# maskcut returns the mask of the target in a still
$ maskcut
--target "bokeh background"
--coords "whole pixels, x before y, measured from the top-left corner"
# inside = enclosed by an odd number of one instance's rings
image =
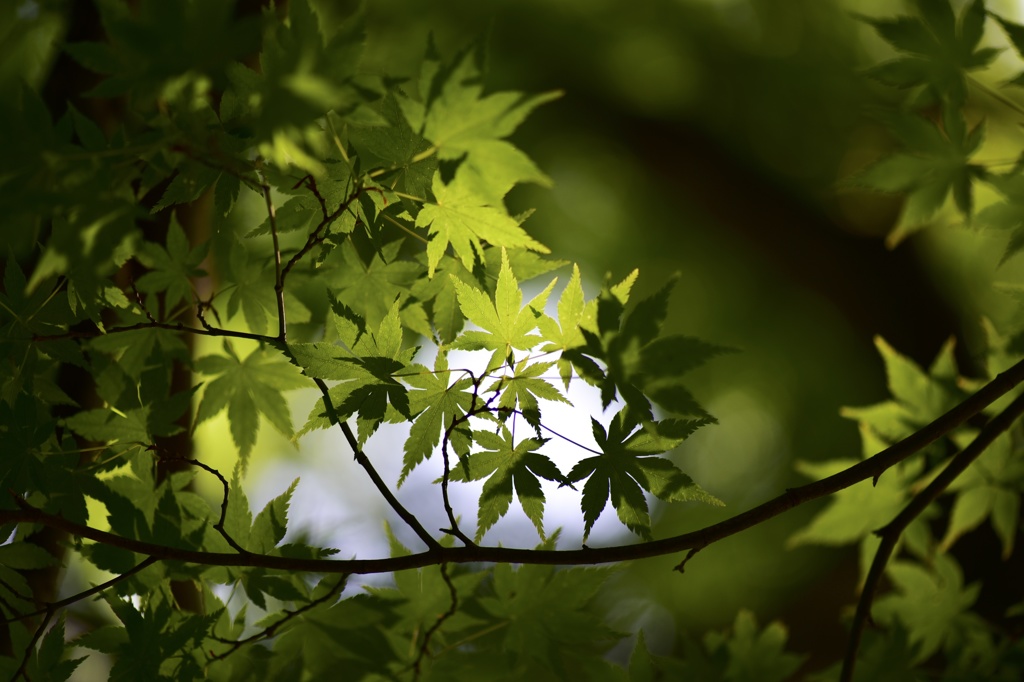
[[[679,466],[728,505],[721,511],[689,504],[657,509],[656,537],[686,532],[746,509],[802,482],[793,462],[851,456],[861,451],[855,424],[840,417],[840,406],[879,402],[887,397],[883,369],[872,342],[877,335],[924,366],[952,335],[964,374],[979,374],[983,315],[999,324],[1014,313],[1013,304],[992,291],[992,281],[1017,277],[1013,262],[996,269],[1006,239],[965,229],[952,212],[939,214],[936,226],[889,248],[884,238],[900,215],[901,199],[842,186],[841,180],[885,154],[894,144],[866,114],[875,104],[896,102],[903,94],[869,83],[860,72],[893,54],[856,15],[888,16],[908,10],[905,3],[871,0],[446,0],[371,0],[364,11],[370,46],[363,67],[395,74],[414,74],[430,34],[443,56],[481,40],[487,46],[490,90],[563,91],[565,95],[537,111],[513,138],[553,180],[554,188],[517,187],[507,199],[514,212],[537,208],[525,226],[560,257],[579,263],[593,295],[607,271],[618,280],[635,267],[642,271],[636,296],[652,292],[679,271],[667,332],[691,335],[740,350],[694,372],[690,388],[720,423],[701,431],[671,456]],[[671,570],[680,556],[624,565],[605,596],[626,628],[643,627],[655,653],[671,653],[681,632],[696,633],[730,624],[741,607],[751,608],[762,622],[779,618],[788,624],[792,649],[812,656],[809,668],[839,656],[845,640],[839,612],[856,598],[857,564],[854,549],[788,548],[790,536],[821,506],[810,505],[701,551],[681,576]],[[283,491],[294,475],[304,476],[292,511],[297,530],[335,544],[348,555],[386,552],[380,521],[384,512],[332,436],[313,435],[296,449],[265,426],[246,481],[255,505]],[[11,2],[3,3],[0,79],[5,87],[21,79],[45,88],[58,60],[52,42],[81,29],[83,2]],[[978,539],[957,545],[968,582],[1020,569],[1020,552],[1009,562],[992,566],[984,529]],[[197,430],[198,457],[227,464],[233,453],[222,424],[214,421]],[[315,0],[327,31],[350,17],[356,3]],[[397,479],[399,446],[371,440],[370,455]],[[420,496],[431,476],[400,491],[412,508],[427,516],[437,500]],[[1003,147],[1023,141],[1012,131],[991,137],[980,156],[997,160]],[[1006,119],[1010,112],[982,94],[973,103],[978,117]],[[496,530],[509,542],[534,543],[513,519],[515,508]],[[1015,73],[1010,49],[982,79],[995,84]],[[1018,2],[991,0],[988,8],[1020,20]],[[613,522],[601,525],[600,542],[628,541]],[[300,424],[315,396],[296,395],[293,416]],[[1005,47],[1005,38],[991,26],[985,41]],[[572,521],[553,507],[547,525]],[[983,591],[981,604],[1000,600]]]

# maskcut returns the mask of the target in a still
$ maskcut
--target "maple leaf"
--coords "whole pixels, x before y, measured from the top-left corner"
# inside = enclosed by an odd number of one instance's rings
[[[282,391],[304,388],[307,384],[291,365],[266,348],[258,348],[243,359],[239,358],[229,343],[224,342],[225,355],[209,355],[196,360],[196,371],[203,374],[220,376],[206,385],[196,416],[195,425],[199,424],[227,408],[231,434],[244,463],[255,444],[259,426],[259,413],[267,418],[281,433],[290,438],[293,434],[292,423]]]
[[[554,285],[555,279],[525,306],[521,308],[522,292],[509,264],[507,254],[503,248],[502,263],[493,301],[489,295],[453,276],[452,280],[456,289],[461,310],[467,319],[483,329],[483,331],[466,331],[449,347],[454,349],[473,350],[487,349],[494,351],[488,366],[489,370],[496,368],[512,355],[512,349],[528,350],[541,341],[541,336],[529,333],[536,329],[548,296]]]
[[[980,585],[974,584],[965,587],[962,573],[954,560],[947,555],[939,553],[933,557],[931,570],[909,561],[893,561],[887,566],[886,575],[896,587],[896,592],[876,600],[874,616],[884,622],[897,618],[908,630],[910,643],[920,645],[913,660],[920,662],[930,657],[940,649],[963,640],[971,629],[978,627],[975,614],[968,612],[980,593]]]
[[[705,491],[667,459],[656,456],[677,446],[691,433],[706,422],[701,420],[668,420],[636,430],[639,423],[629,415],[629,407],[615,414],[608,430],[592,417],[592,430],[601,453],[578,462],[566,477],[571,484],[586,479],[580,504],[585,518],[585,539],[610,498],[623,524],[645,539],[650,539],[650,518],[644,490],[665,501],[699,501],[719,506],[724,503]]]
[[[886,241],[892,247],[905,237],[924,226],[943,205],[951,191],[958,209],[969,220],[973,207],[973,181],[988,177],[984,166],[968,162],[980,146],[985,128],[980,123],[968,132],[961,110],[948,108],[944,113],[941,128],[934,123],[916,115],[879,113],[877,117],[903,145],[905,149],[882,159],[852,178],[850,183],[887,192],[904,192],[908,194],[899,222]]]
[[[308,377],[342,381],[329,389],[329,395],[338,419],[345,419],[354,414],[359,414],[359,443],[363,444],[384,419],[398,421],[411,418],[407,388],[396,379],[396,374],[405,370],[418,350],[414,347],[402,349],[403,337],[398,300],[374,332],[363,331],[361,318],[341,303],[334,304],[335,320],[341,340],[347,347],[329,343],[288,344],[289,354]],[[313,408],[300,436],[315,428],[326,428],[332,423],[322,397]]]
[[[517,92],[500,92],[482,96],[481,73],[473,51],[468,51],[447,74],[439,73],[446,79],[430,102],[423,121],[423,136],[433,144],[441,160],[461,160],[456,174],[460,183],[473,189],[474,193],[490,205],[499,205],[506,193],[517,183],[530,181],[549,187],[551,182],[522,151],[502,139],[510,135],[536,107],[561,96],[559,90],[530,96]]]
[[[523,565],[514,570],[510,564],[499,564],[493,568],[493,595],[480,600],[481,605],[502,628],[493,635],[502,639],[492,645],[494,650],[514,652],[521,667],[532,665],[535,671],[529,678],[573,679],[585,657],[606,651],[618,637],[596,613],[593,604],[608,573],[607,569],[573,568],[558,570],[551,566]],[[604,674],[587,675],[587,679],[616,679],[615,675]],[[542,544],[540,549],[554,549],[553,537]]]
[[[486,479],[480,499],[476,537],[477,541],[501,518],[507,513],[511,503],[514,490],[526,514],[534,524],[540,536],[544,539],[543,514],[545,499],[538,477],[564,484],[568,482],[555,465],[547,456],[535,451],[544,444],[547,440],[530,438],[521,440],[518,445],[514,444],[512,435],[505,425],[501,425],[501,435],[485,431],[474,431],[473,440],[485,449],[460,460],[460,464],[451,471],[450,481],[468,481]]]
[[[569,359],[583,379],[600,387],[603,405],[607,407],[618,395],[645,421],[654,421],[651,400],[672,413],[712,420],[681,382],[681,377],[689,371],[729,349],[680,335],[658,337],[667,312],[668,297],[675,282],[675,278],[654,295],[640,302],[623,318],[628,289],[633,280],[628,279],[619,285],[620,291],[605,286],[593,309],[589,304],[584,307],[579,328],[586,342],[583,347],[573,347],[563,351],[562,357]],[[605,363],[601,368],[595,360]]]
[[[176,217],[172,214],[166,240],[166,249],[152,242],[144,242],[138,254],[139,261],[151,270],[141,276],[135,283],[140,292],[151,293],[165,292],[164,309],[169,312],[181,301],[192,302],[192,278],[205,276],[207,273],[199,267],[209,251],[209,242],[205,242],[194,249],[190,248],[187,238]]]
[[[431,318],[439,340],[443,343],[451,343],[457,337],[465,322],[465,318],[459,306],[457,291],[453,279],[459,279],[466,283],[475,282],[473,274],[457,259],[445,255],[441,259],[435,272],[439,275],[432,278],[421,278],[412,286],[412,295],[420,301],[431,301]]]
[[[923,370],[913,361],[899,353],[880,337],[876,337],[875,344],[884,361],[888,388],[894,399],[866,407],[843,407],[840,413],[845,417],[857,420],[885,442],[878,450],[903,438],[941,415],[965,397],[963,390],[959,387],[952,340],[945,344],[927,372]]]
[[[413,388],[409,393],[409,412],[417,415],[411,427],[409,436],[405,443],[403,467],[398,484],[402,484],[413,468],[430,456],[440,440],[441,434],[453,424],[454,420],[463,417],[472,405],[473,394],[466,390],[472,386],[471,378],[465,375],[452,383],[445,352],[439,352],[432,372],[423,367],[412,365],[402,379]],[[469,435],[457,429],[452,432],[450,439],[454,449],[460,455],[468,453],[470,442]]]
[[[490,205],[463,183],[458,175],[447,185],[441,178],[440,172],[436,172],[431,185],[435,203],[425,203],[416,216],[415,225],[419,227],[429,227],[428,232],[431,237],[427,246],[428,266],[428,276],[432,277],[439,262],[450,244],[467,269],[472,269],[476,257],[483,252],[483,241],[495,246],[513,248],[521,247],[548,254],[549,249],[529,236],[516,220],[509,215],[503,206]]]
[[[268,329],[268,315],[277,318],[277,311],[274,305],[273,284],[273,269],[269,270],[259,261],[250,258],[247,249],[240,243],[234,243],[229,254],[229,268],[234,281],[238,284],[232,291],[227,303],[227,316],[232,317],[241,309],[250,330],[260,335]]]
[[[451,594],[448,583],[437,567],[428,567],[423,569],[395,572],[394,587],[367,587],[367,592],[395,604],[395,613],[401,616],[398,626],[404,632],[421,632],[437,622],[437,616],[450,606]],[[461,572],[448,578],[459,594],[471,595],[488,574],[481,572]],[[444,630],[457,631],[471,624],[479,625],[479,617],[460,610],[444,621]],[[396,539],[390,527],[386,526],[392,557],[407,556],[412,553]],[[449,547],[450,541],[446,538],[441,542]]]
[[[898,87],[925,85],[941,97],[949,99],[955,108],[966,100],[967,92],[965,73],[988,65],[1002,50],[991,48],[977,48],[983,33],[986,12],[984,0],[976,0],[965,6],[958,21],[947,0],[917,0],[916,4],[922,17],[901,16],[894,19],[876,19],[862,16],[861,19],[873,26],[880,36],[898,50],[910,55],[886,62],[869,70],[868,74],[886,84]]]
[[[518,406],[519,410],[530,425],[540,433],[540,412],[537,399],[541,399],[571,404],[569,400],[559,392],[557,388],[541,376],[556,363],[551,362],[528,365],[529,358],[525,358],[516,365],[513,375],[500,377],[488,388],[486,392],[501,392],[497,406],[499,410],[512,411]]]
[[[414,262],[397,259],[402,240],[389,243],[373,256],[368,264],[364,264],[351,240],[346,240],[340,248],[341,264],[329,277],[329,281],[339,300],[349,306],[372,326],[379,325],[397,298],[404,302],[408,295],[409,288],[422,273],[422,266]]]
[[[1024,177],[1018,168],[1008,174],[987,176],[987,180],[1002,196],[1004,200],[993,203],[978,212],[976,219],[977,223],[985,227],[1009,231],[1010,237],[1000,260],[1001,265],[1024,249],[1024,187]]]
[[[586,305],[579,268],[575,263],[570,279],[560,296],[557,308],[558,322],[545,315],[539,320],[538,325],[546,343],[541,349],[546,352],[557,351],[562,352],[557,364],[566,389],[568,389],[572,376],[572,363],[564,354],[569,349],[585,345],[585,339],[581,330]]]
[[[956,499],[951,510],[947,531],[939,546],[940,551],[946,552],[960,536],[976,527],[989,517],[993,529],[1002,543],[1004,560],[1011,556],[1016,539],[1020,505],[1019,491],[1024,488],[1024,463],[1020,456],[1020,450],[1008,433],[999,437],[947,488],[947,492],[956,492]],[[966,447],[976,434],[968,429],[954,435],[954,440],[960,448]]]

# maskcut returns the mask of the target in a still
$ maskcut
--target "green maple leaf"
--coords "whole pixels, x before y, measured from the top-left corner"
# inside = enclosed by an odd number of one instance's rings
[[[402,633],[411,633],[414,641],[438,621],[438,614],[446,612],[451,603],[451,592],[439,568],[433,566],[421,569],[395,572],[393,588],[377,587],[367,587],[370,594],[393,603],[394,612],[402,619],[395,625]],[[486,571],[461,571],[449,578],[459,595],[474,595],[479,585],[489,576]],[[480,625],[479,616],[467,613],[467,609],[460,609],[445,620],[443,629],[434,635],[443,637],[445,632],[457,632],[471,625]],[[392,557],[408,556],[412,553],[396,539],[391,529],[388,525],[386,529]],[[441,540],[446,546],[450,546],[450,538]]]
[[[199,424],[227,408],[231,434],[244,463],[256,441],[261,414],[286,437],[293,437],[293,428],[283,391],[306,387],[306,383],[290,364],[268,349],[260,347],[241,360],[229,343],[224,343],[225,355],[209,355],[196,360],[196,371],[203,374],[220,376],[206,385],[196,416],[195,425]]]
[[[153,214],[173,205],[190,203],[196,200],[213,185],[218,182],[221,173],[215,169],[196,163],[185,163],[178,171],[168,185],[157,204],[151,209]]]
[[[360,126],[348,126],[348,140],[354,148],[363,168],[382,168],[385,172],[377,179],[389,188],[413,196],[426,196],[438,164],[437,156],[428,152],[432,146],[416,132],[403,114],[402,105],[410,103],[420,105],[392,90],[386,96],[369,106],[388,125]]]
[[[979,585],[964,586],[962,573],[954,559],[944,554],[936,554],[933,558],[931,570],[917,564],[905,561],[893,561],[887,566],[886,574],[896,588],[896,592],[877,600],[874,609],[874,616],[884,622],[897,618],[908,629],[910,643],[919,645],[914,661],[920,662],[929,658],[940,649],[965,638],[970,630],[979,626],[969,609],[977,599],[980,589]]]
[[[579,268],[574,263],[571,278],[560,296],[557,308],[558,322],[545,315],[539,320],[539,327],[546,343],[541,349],[546,352],[558,351],[562,353],[558,361],[558,368],[567,390],[572,377],[572,363],[564,354],[569,349],[585,345],[585,339],[581,331],[586,305]]]
[[[369,326],[379,326],[397,298],[405,302],[410,287],[420,276],[423,271],[421,264],[396,258],[402,243],[400,239],[386,245],[365,264],[349,239],[340,248],[341,264],[329,277],[330,286],[336,290],[337,298],[365,319]]]
[[[524,153],[502,138],[509,136],[536,107],[561,96],[559,91],[530,96],[517,92],[500,92],[482,96],[481,74],[473,52],[467,52],[447,74],[439,73],[445,79],[436,96],[430,102],[423,121],[423,136],[435,146],[440,160],[462,160],[456,174],[459,182],[469,188],[489,205],[499,205],[507,192],[517,183],[530,181],[550,187],[550,181]]]
[[[851,183],[886,192],[907,193],[907,198],[899,222],[886,241],[893,246],[910,234],[924,227],[945,202],[951,191],[958,209],[969,221],[973,208],[973,184],[975,179],[983,179],[988,175],[985,167],[968,161],[981,145],[984,128],[981,122],[968,132],[961,110],[949,108],[945,110],[941,127],[923,118],[910,114],[878,114],[891,133],[902,143],[904,150],[884,158],[852,178]]]
[[[359,414],[359,440],[362,444],[385,419],[396,422],[410,419],[408,390],[395,377],[400,373],[404,375],[418,347],[403,349],[403,334],[398,304],[396,300],[375,333],[362,331],[362,319],[341,303],[335,303],[335,323],[342,341],[347,347],[329,343],[289,344],[289,354],[309,377],[342,381],[328,390],[338,420],[344,420],[354,414]],[[299,436],[316,428],[326,428],[332,424],[322,397],[314,407]]]
[[[652,400],[666,410],[677,415],[696,416],[703,420],[712,420],[681,382],[682,376],[709,359],[729,350],[694,338],[677,335],[658,337],[667,312],[669,297],[675,278],[654,295],[640,302],[623,318],[631,278],[619,285],[620,291],[606,286],[594,306],[585,305],[579,326],[586,344],[563,351],[562,357],[569,359],[583,379],[600,387],[605,408],[619,396],[644,420],[653,422]],[[606,367],[600,367],[595,361],[601,361]]]
[[[105,32],[110,38],[110,43],[82,42],[65,47],[71,56],[93,72],[110,75],[89,93],[93,96],[108,97],[129,93],[136,100],[157,95],[173,77],[191,73],[202,74],[217,80],[222,77],[221,66],[250,53],[259,45],[260,23],[257,17],[238,17],[230,3],[216,2],[180,5],[176,3],[142,2],[134,13],[116,3],[103,3],[98,6]]]
[[[644,490],[665,501],[698,501],[720,506],[722,502],[704,490],[666,458],[656,456],[675,447],[704,422],[698,420],[686,422],[675,420],[653,424],[637,430],[638,423],[630,416],[627,407],[613,417],[608,431],[592,417],[593,434],[602,454],[583,459],[576,464],[566,477],[571,484],[586,479],[581,502],[585,523],[585,539],[610,498],[622,524],[645,539],[650,539],[650,518]]]
[[[273,269],[268,270],[260,260],[250,258],[247,249],[240,243],[234,243],[230,251],[229,258],[229,268],[232,276],[231,280],[235,285],[227,302],[227,316],[232,317],[241,309],[250,330],[258,334],[265,333],[269,324],[268,317],[272,316],[276,322],[277,312],[274,304],[275,298],[273,290]]]
[[[1000,260],[1000,266],[1024,248],[1024,176],[1018,171],[1005,174],[988,176],[987,181],[1002,195],[1003,200],[992,204],[979,211],[976,217],[977,223],[983,227],[1004,230],[1010,233],[1010,238]]]
[[[422,301],[430,301],[431,309],[431,320],[441,343],[450,343],[455,340],[464,325],[465,319],[458,302],[458,296],[454,278],[467,283],[475,282],[473,274],[457,259],[445,255],[441,259],[435,271],[436,276],[429,278],[421,278],[412,286],[412,295]]]
[[[543,514],[545,499],[538,477],[565,484],[567,480],[548,457],[535,451],[544,444],[547,440],[530,438],[521,440],[518,445],[514,444],[512,434],[505,425],[501,425],[501,435],[485,431],[475,431],[472,439],[486,450],[465,457],[451,472],[450,481],[466,481],[486,479],[480,499],[476,537],[477,541],[501,518],[508,512],[512,499],[514,490],[526,514],[534,524],[540,536],[544,539]]]
[[[446,352],[438,352],[433,372],[415,365],[409,367],[410,372],[404,373],[403,380],[413,388],[409,393],[409,412],[417,415],[410,429],[409,438],[405,441],[403,468],[398,482],[399,487],[415,466],[430,457],[441,438],[441,434],[470,409],[473,399],[472,393],[467,390],[472,386],[471,378],[464,375],[451,384],[451,373],[448,369]],[[470,442],[468,435],[463,430],[455,429],[450,436],[454,450],[460,455],[468,453]],[[416,372],[417,367],[423,371]]]
[[[946,490],[957,494],[950,514],[948,528],[940,546],[940,551],[947,551],[960,536],[978,526],[987,518],[1002,543],[1004,560],[1011,556],[1018,531],[1018,522],[1021,502],[1020,491],[1024,489],[1024,462],[1021,458],[1019,449],[1009,434],[1002,434]],[[960,448],[966,447],[976,434],[969,430],[960,430],[953,439]]]
[[[138,256],[139,260],[151,270],[135,281],[139,291],[153,294],[165,291],[164,309],[170,312],[180,301],[192,302],[192,278],[205,276],[206,272],[198,267],[209,251],[209,242],[205,242],[198,247],[190,248],[184,232],[176,218],[172,215],[167,235],[166,248],[151,242],[144,242]]]
[[[487,349],[494,351],[488,369],[496,368],[512,355],[512,349],[528,350],[536,345],[542,338],[532,333],[537,327],[549,294],[555,284],[554,280],[525,306],[521,308],[522,292],[509,264],[507,254],[503,249],[502,263],[493,301],[487,294],[453,277],[461,310],[468,320],[481,327],[484,331],[466,331],[449,346],[454,349],[473,350]]]
[[[880,337],[876,337],[875,344],[885,364],[888,388],[893,397],[890,401],[864,408],[843,407],[843,416],[860,421],[888,442],[893,443],[927,424],[954,406],[965,397],[963,390],[957,384],[957,370],[954,358],[952,340],[945,344],[928,371],[922,370],[916,363],[899,353]]]
[[[438,171],[434,176],[432,186],[434,203],[425,203],[417,215],[414,225],[427,228],[431,237],[427,247],[428,265],[428,276],[432,277],[438,264],[450,244],[467,269],[472,269],[475,259],[483,253],[483,242],[499,247],[526,248],[543,253],[550,253],[549,249],[530,237],[515,219],[511,217],[503,206],[492,205],[474,193],[458,176],[449,184],[445,184]]]
[[[510,652],[515,655],[518,668],[537,663],[540,675],[551,675],[553,679],[573,679],[578,670],[573,664],[580,660],[600,655],[622,637],[610,629],[594,607],[594,600],[608,576],[608,570],[574,568],[557,571],[551,566],[524,565],[515,570],[509,564],[499,564],[493,568],[493,595],[479,599],[481,606],[499,623],[508,624],[494,634],[498,641],[493,643],[493,650]],[[554,548],[551,538],[541,548]],[[606,679],[595,675],[593,679]]]
[[[1001,26],[1009,38],[1015,49],[1019,55],[1024,55],[1024,26],[1004,18],[990,11],[989,15],[995,19]],[[1018,86],[1024,85],[1024,72],[1007,83]]]
[[[728,662],[721,679],[749,681],[780,682],[791,678],[806,657],[785,652],[785,647],[788,636],[785,626],[778,622],[773,622],[760,629],[753,613],[742,608],[736,616],[731,633],[727,636],[717,632],[708,633],[704,638],[705,647],[712,656],[723,650],[728,651]]]
[[[886,20],[860,17],[873,26],[880,36],[898,50],[908,55],[874,67],[867,73],[882,82],[897,87],[924,85],[942,98],[950,100],[954,107],[961,105],[966,99],[967,91],[965,73],[988,65],[1002,50],[991,48],[978,48],[984,29],[986,12],[984,0],[976,0],[965,6],[958,21],[948,0],[916,0],[921,18],[906,16]]]
[[[529,424],[540,432],[540,412],[537,399],[547,400],[571,404],[569,400],[559,392],[557,388],[542,377],[547,370],[554,366],[555,362],[528,364],[530,358],[525,358],[516,365],[513,375],[500,377],[486,391],[502,392],[496,407],[510,412],[518,408]]]
[[[56,623],[43,638],[41,645],[29,661],[24,674],[32,679],[46,680],[50,682],[62,682],[69,679],[75,670],[85,657],[65,660],[65,619],[63,614],[58,618]]]

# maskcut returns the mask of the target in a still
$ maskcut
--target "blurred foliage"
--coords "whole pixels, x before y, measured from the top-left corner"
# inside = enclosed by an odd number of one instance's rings
[[[560,257],[581,263],[582,288],[592,295],[606,270],[618,281],[636,264],[644,272],[636,296],[646,297],[670,272],[681,271],[664,333],[700,336],[743,352],[719,359],[713,372],[697,368],[688,386],[721,425],[695,433],[671,457],[712,495],[726,501],[726,509],[650,506],[650,530],[657,537],[684,532],[727,517],[780,491],[867,456],[938,414],[1021,351],[1020,96],[1002,83],[1016,76],[1013,2],[987,2],[1000,17],[986,20],[979,3],[953,2],[951,30],[944,2],[898,3],[801,0],[374,0],[363,13],[368,46],[360,61],[360,75],[417,77],[429,35],[445,62],[469,44],[486,45],[487,91],[564,92],[559,99],[540,107],[515,135],[517,143],[535,162],[510,181],[532,180],[553,189],[520,184],[507,199],[511,215],[536,207],[529,234]],[[668,558],[631,564],[596,600],[645,628],[628,670],[635,679],[658,679],[651,670],[706,670],[709,679],[785,679],[800,662],[781,648],[787,639],[778,623],[759,634],[747,609],[790,624],[790,651],[813,653],[805,671],[837,658],[846,636],[837,616],[840,607],[856,599],[858,555],[806,546],[859,543],[861,571],[873,548],[870,532],[894,514],[925,473],[920,461],[889,474],[873,489],[867,483],[840,493],[812,523],[805,509],[714,545],[673,576]],[[992,671],[1016,653],[938,632],[972,608],[1019,634],[1019,621],[1004,621],[1006,604],[1024,599],[1010,577],[1021,567],[1019,508],[1002,499],[1021,482],[1007,437],[952,491],[948,521],[923,520],[906,541],[910,557],[925,563],[896,562],[892,576],[896,590],[878,605],[897,634],[891,642],[868,641],[869,669],[879,660],[924,659],[943,646],[958,665],[982,656]],[[314,1],[326,39],[324,52],[298,52],[284,28],[276,37],[282,74],[301,70],[301,84],[282,77],[258,86],[212,71],[204,88],[231,83],[249,99],[268,104],[243,124],[262,143],[265,157],[318,171],[316,156],[299,152],[317,107],[344,107],[352,93],[318,89],[322,80],[350,77],[332,66],[344,58],[328,46],[343,46],[355,3]],[[50,42],[69,30],[70,2],[20,2],[6,5],[0,18],[0,89],[14,98],[23,79],[33,88],[42,88],[57,56]],[[215,27],[225,18],[196,13],[188,18],[217,37],[218,54],[179,49],[202,34],[183,24],[177,37],[162,27],[154,32],[164,48],[135,47],[156,56],[152,62],[83,48],[78,58],[133,66],[132,80],[166,95],[187,98],[166,77],[251,49],[251,27],[235,27],[231,40]],[[175,244],[172,230],[146,261],[142,291],[178,284],[194,273],[201,257]],[[404,282],[409,273],[382,272],[369,282],[338,281],[341,298],[376,329],[388,308],[363,309],[366,290]],[[940,614],[900,620],[900,605],[941,594],[956,602]],[[248,267],[255,287],[260,254],[233,249],[229,240],[211,247],[230,254],[239,282]],[[241,288],[232,296],[251,328],[262,332],[255,288]],[[317,206],[278,207],[282,225],[306,230]],[[412,617],[376,604],[350,604],[368,623]],[[30,131],[0,119],[12,142],[7,166],[38,162],[19,154],[19,143]],[[219,388],[260,358],[250,355],[230,368],[204,363]],[[232,421],[235,444],[260,451],[254,425]],[[765,668],[742,670],[724,652],[756,651]],[[970,435],[967,431],[927,455],[935,465]],[[402,189],[414,194],[428,186],[432,166]],[[473,150],[471,141],[439,154],[442,164]],[[111,133],[75,120],[82,141]],[[876,403],[843,413],[861,423],[861,444],[855,427],[840,416],[840,406]],[[31,244],[11,233],[10,246],[20,257],[30,252]],[[286,123],[300,130],[298,148],[291,137],[275,135]],[[295,291],[297,303],[320,315],[312,298]],[[181,202],[199,197],[191,187],[176,187]],[[456,253],[475,237],[452,238]],[[374,139],[362,141],[367,154],[382,147]],[[646,653],[674,654],[664,665]],[[962,569],[946,563],[945,553],[962,562]],[[730,636],[708,630],[733,625]]]

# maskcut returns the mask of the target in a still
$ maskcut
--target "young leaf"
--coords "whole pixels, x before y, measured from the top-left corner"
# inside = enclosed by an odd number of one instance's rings
[[[438,171],[433,178],[432,191],[435,201],[424,205],[417,215],[415,223],[417,227],[429,227],[430,241],[427,246],[428,266],[428,276],[432,277],[449,244],[467,269],[472,269],[475,260],[483,251],[483,242],[499,247],[516,248],[526,248],[543,253],[550,253],[548,248],[531,238],[507,212],[504,208],[487,204],[460,181],[459,175],[449,184],[445,184]]]
[[[494,351],[489,367],[496,368],[512,354],[512,349],[528,350],[540,341],[540,337],[529,333],[536,329],[548,296],[555,283],[554,280],[525,307],[521,308],[522,292],[508,262],[507,254],[503,252],[503,260],[493,301],[487,294],[457,279],[453,278],[462,312],[468,320],[480,327],[485,331],[469,331],[462,334],[450,347],[456,349],[475,350],[486,349]]]
[[[399,487],[414,467],[425,459],[429,458],[441,439],[441,434],[470,409],[473,398],[472,393],[467,390],[473,385],[469,377],[463,376],[450,385],[452,372],[448,370],[447,358],[444,352],[439,351],[433,372],[415,365],[409,367],[402,379],[414,389],[409,392],[409,413],[417,415],[410,429],[409,438],[405,441],[403,468],[398,482]],[[454,430],[451,435],[452,444],[457,454],[467,454],[470,443],[468,438],[461,430]]]
[[[562,352],[558,362],[558,368],[567,390],[572,376],[572,366],[570,360],[565,357],[565,352],[571,348],[584,345],[585,341],[581,329],[586,304],[578,265],[574,264],[571,278],[560,296],[557,308],[558,318],[557,322],[546,315],[539,320],[538,326],[546,343],[541,349],[547,352],[558,350]]]
[[[337,299],[348,306],[363,318],[372,327],[379,325],[393,305],[396,300],[406,301],[411,285],[423,274],[423,267],[419,263],[398,259],[398,252],[402,244],[401,240],[389,243],[366,264],[359,256],[351,240],[345,240],[340,249],[341,266],[328,277],[329,286],[336,292]]]
[[[295,479],[285,492],[269,502],[253,521],[251,531],[245,539],[247,548],[256,553],[263,554],[271,553],[283,539],[287,529],[287,513],[291,498],[300,480]]]
[[[528,364],[530,358],[525,358],[517,364],[511,377],[506,376],[498,378],[485,392],[501,392],[497,407],[501,410],[511,411],[517,408],[531,426],[537,430],[539,436],[541,414],[537,400],[540,399],[571,404],[569,400],[559,392],[557,388],[542,377],[554,364],[553,362]]]
[[[601,388],[602,402],[606,408],[618,396],[645,421],[653,421],[652,400],[672,414],[706,420],[711,419],[681,383],[682,376],[711,358],[729,350],[688,337],[674,336],[658,338],[667,311],[668,297],[674,284],[674,279],[654,295],[642,301],[623,319],[625,302],[632,279],[628,278],[617,289],[606,286],[592,311],[585,305],[581,327],[586,344],[563,352],[583,378]],[[604,363],[604,370],[594,360]]]

